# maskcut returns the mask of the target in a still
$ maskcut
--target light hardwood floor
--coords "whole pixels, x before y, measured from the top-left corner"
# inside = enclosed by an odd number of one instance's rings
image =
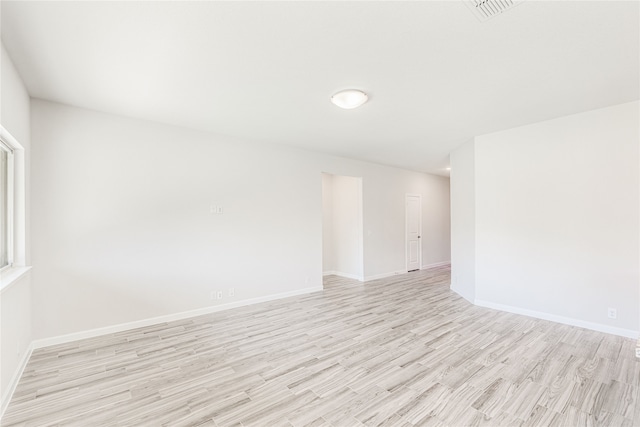
[[[640,426],[640,359],[636,359],[634,340],[473,306],[449,290],[449,268],[437,268],[362,284],[333,276],[326,278],[325,291],[36,350],[32,356],[2,422],[3,426],[47,426],[52,425],[113,426],[359,426],[364,425],[413,426],[521,425],[556,426]]]

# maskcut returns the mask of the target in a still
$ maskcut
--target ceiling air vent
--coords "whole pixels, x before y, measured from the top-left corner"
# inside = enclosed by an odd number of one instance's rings
[[[509,10],[523,2],[525,0],[463,0],[472,11],[477,18],[482,22],[486,21],[508,10]]]

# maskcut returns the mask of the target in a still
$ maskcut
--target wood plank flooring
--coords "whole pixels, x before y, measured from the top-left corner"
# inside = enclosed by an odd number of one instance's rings
[[[34,351],[1,424],[5,426],[394,426],[640,426],[640,359],[635,358],[636,341],[471,305],[449,289],[449,268],[436,268],[362,284],[333,276],[326,278],[325,291],[45,348]]]

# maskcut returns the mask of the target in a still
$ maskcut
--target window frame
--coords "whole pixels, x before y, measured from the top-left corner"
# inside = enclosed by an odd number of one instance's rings
[[[8,192],[7,220],[10,221],[7,250],[8,264],[0,269],[0,293],[7,289],[31,268],[26,261],[26,228],[27,224],[26,209],[26,187],[27,183],[26,162],[26,150],[6,128],[0,124],[0,142],[12,152],[11,159],[8,165],[7,176]]]
[[[7,264],[1,267],[0,268],[0,272],[8,270],[13,266],[14,258],[14,236],[15,232],[14,225],[14,208],[15,186],[14,149],[5,136],[7,132],[0,132],[0,150],[7,152],[7,204],[6,208],[7,234]]]

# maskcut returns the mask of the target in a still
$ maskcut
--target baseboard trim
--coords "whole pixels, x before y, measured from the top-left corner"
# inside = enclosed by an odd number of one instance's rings
[[[33,343],[31,343],[26,349],[23,356],[21,360],[18,369],[14,373],[9,383],[6,393],[2,396],[2,400],[0,404],[0,420],[3,417],[6,410],[17,387],[19,381],[26,367],[29,360],[34,349]]]
[[[507,312],[518,314],[568,325],[611,334],[634,339],[639,339],[640,331],[615,327],[587,321],[552,314],[523,308],[500,304],[488,301],[475,299],[474,303],[475,305]]]
[[[451,265],[451,261],[444,261],[440,262],[434,263],[424,266],[421,267],[421,270],[424,270],[439,267],[445,266],[449,266]]]
[[[92,338],[104,335],[172,321],[179,320],[231,309],[280,299],[323,291],[323,287],[313,287],[238,301],[225,304],[217,305],[145,319],[99,328],[52,337],[34,340],[31,345],[32,349],[37,349],[70,342],[88,338]]]

